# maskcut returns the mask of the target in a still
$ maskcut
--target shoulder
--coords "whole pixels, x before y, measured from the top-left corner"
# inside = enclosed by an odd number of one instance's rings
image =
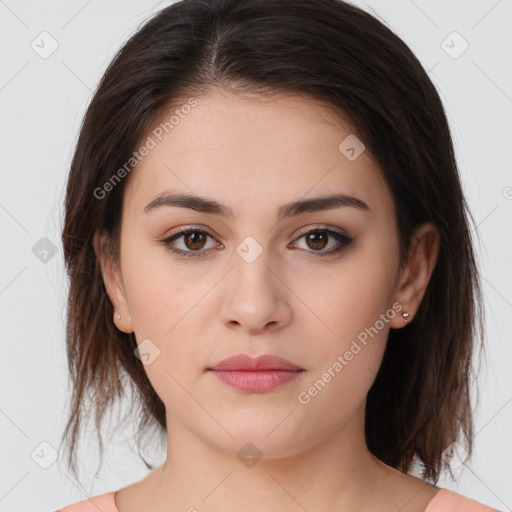
[[[483,504],[470,498],[453,491],[447,489],[441,488],[430,502],[424,512],[500,512],[498,510]]]
[[[87,499],[67,506],[56,511],[57,512],[98,512],[99,509],[102,512],[119,512],[116,506],[114,499],[115,491],[114,491],[92,497]]]

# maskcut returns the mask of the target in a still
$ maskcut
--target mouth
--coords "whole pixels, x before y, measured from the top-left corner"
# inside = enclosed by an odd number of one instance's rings
[[[223,382],[240,390],[252,393],[261,393],[270,391],[284,384],[296,380],[305,370],[291,362],[278,356],[267,354],[254,358],[244,354],[240,354],[224,359],[214,366],[206,369]]]

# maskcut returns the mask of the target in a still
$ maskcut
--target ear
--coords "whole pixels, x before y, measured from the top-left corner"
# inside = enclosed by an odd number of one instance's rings
[[[402,310],[390,320],[390,328],[400,328],[410,323],[413,319],[420,305],[437,262],[440,240],[440,236],[437,227],[431,222],[427,222],[422,224],[416,228],[411,238],[411,243],[409,253],[408,261],[401,273],[396,293],[395,300],[403,306]],[[406,324],[402,312],[409,313]]]
[[[134,331],[125,291],[120,266],[108,249],[108,234],[95,231],[93,238],[93,246],[96,256],[100,263],[103,280],[106,290],[114,310],[114,315],[113,320],[119,330],[130,333]],[[122,317],[120,319],[116,318],[118,314]]]

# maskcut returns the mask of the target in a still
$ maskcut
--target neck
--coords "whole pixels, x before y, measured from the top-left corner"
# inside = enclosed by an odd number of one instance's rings
[[[270,457],[262,453],[261,457],[250,444],[246,449],[246,458],[237,456],[237,450],[230,451],[212,444],[208,440],[201,438],[169,414],[167,420],[167,459],[164,465],[155,470],[151,495],[154,502],[151,510],[169,510],[169,505],[178,510],[208,509],[215,512],[231,508],[243,510],[261,510],[263,504],[266,512],[279,512],[297,506],[306,510],[349,509],[380,510],[381,485],[387,476],[386,467],[368,452],[364,439],[364,401],[359,410],[343,428],[333,432],[328,438],[290,454]],[[243,440],[235,443],[231,438],[230,442],[233,446],[242,447],[247,443]],[[298,434],[297,445],[303,443]]]

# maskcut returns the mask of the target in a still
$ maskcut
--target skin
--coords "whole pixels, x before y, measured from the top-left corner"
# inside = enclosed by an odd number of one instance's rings
[[[152,385],[166,406],[167,426],[167,461],[144,479],[119,490],[114,497],[120,512],[187,510],[210,511],[233,510],[279,512],[286,510],[349,510],[422,512],[437,491],[432,485],[383,464],[369,453],[364,438],[365,399],[380,366],[390,328],[399,329],[406,323],[398,312],[308,404],[300,404],[296,395],[312,386],[361,333],[397,302],[414,318],[436,263],[440,238],[434,225],[427,223],[417,227],[407,266],[399,269],[397,232],[393,197],[368,149],[352,162],[337,147],[354,129],[334,117],[326,106],[300,96],[280,95],[268,98],[234,95],[216,90],[197,98],[198,103],[132,171],[124,193],[119,266],[102,253],[99,234],[93,239],[107,291],[120,320],[114,320],[121,332],[134,332],[138,343],[148,338],[161,354],[144,368]],[[306,369],[296,380],[265,393],[247,393],[230,387],[205,370],[226,357],[241,352],[252,355],[277,354]],[[347,206],[278,220],[277,211],[283,203],[343,191],[367,202],[370,212]],[[160,207],[145,214],[144,207],[165,190],[209,197],[233,209],[234,219],[178,207]],[[298,231],[324,226],[346,232],[355,241],[333,256],[318,256],[340,245],[331,235],[315,244]],[[170,243],[175,249],[203,251],[202,258],[183,259],[172,253],[160,242],[182,226],[205,230],[212,235],[198,241],[184,235]],[[249,264],[235,250],[248,235],[257,241],[263,252]],[[236,453],[249,441],[264,455],[251,467],[242,464]]]

